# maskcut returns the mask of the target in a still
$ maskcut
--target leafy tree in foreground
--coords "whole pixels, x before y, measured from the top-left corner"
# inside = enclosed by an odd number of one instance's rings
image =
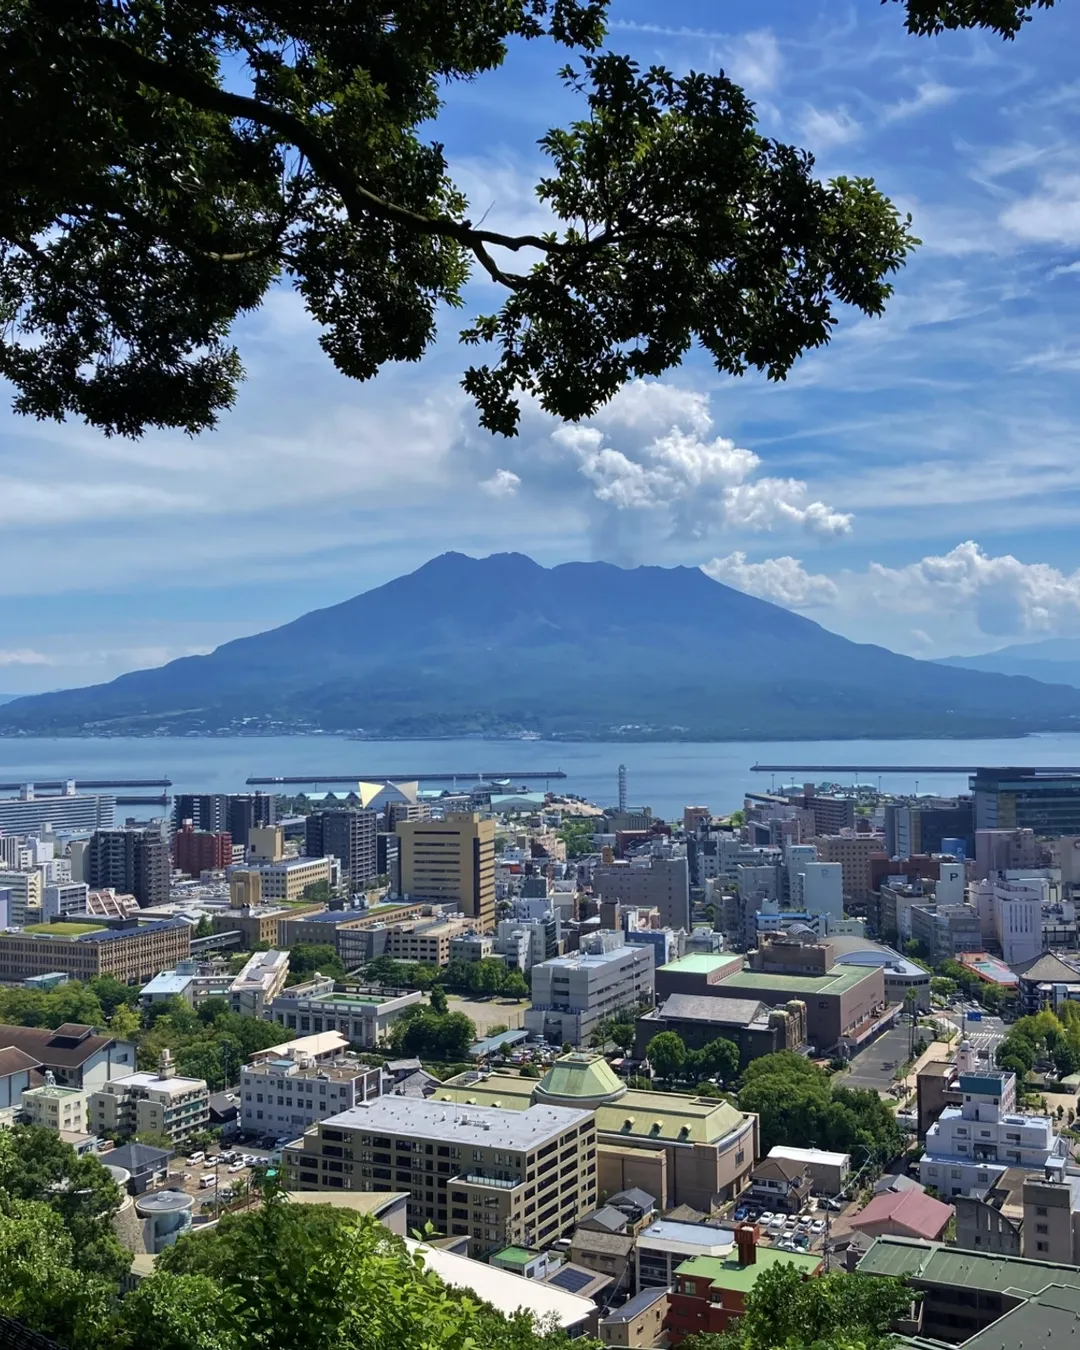
[[[763,1272],[746,1298],[746,1311],[731,1331],[720,1335],[704,1334],[690,1337],[684,1344],[690,1350],[770,1350],[807,1345],[858,1345],[871,1348],[887,1345],[890,1325],[911,1305],[912,1291],[899,1279],[860,1276],[837,1272],[807,1280],[792,1264],[779,1264]]]
[[[322,331],[321,345],[343,374],[367,380],[389,361],[419,361],[434,341],[439,309],[459,307],[469,275],[481,275],[504,298],[462,331],[463,340],[483,350],[462,381],[490,430],[513,434],[523,395],[562,419],[589,415],[631,377],[661,375],[698,343],[728,373],[755,367],[781,379],[801,353],[827,342],[841,305],[879,314],[913,242],[908,225],[868,178],[819,182],[810,155],[760,135],[746,94],[721,74],[675,74],[602,51],[606,0],[473,0],[339,4],[321,0],[262,5],[92,1],[72,6],[14,0],[0,22],[3,199],[0,203],[0,373],[14,384],[16,409],[46,419],[77,415],[112,433],[137,434],[149,425],[204,430],[231,404],[242,369],[228,335],[237,317],[256,308],[278,278],[291,280]],[[549,38],[570,53],[560,78],[580,100],[580,119],[541,138],[551,169],[536,188],[558,227],[544,234],[508,234],[487,225],[450,179],[442,146],[427,136],[446,88],[499,67],[516,41]]]
[[[61,1222],[73,1249],[72,1264],[77,1271],[115,1281],[130,1267],[130,1254],[120,1244],[110,1224],[123,1199],[118,1188],[96,1156],[80,1156],[53,1131],[33,1126],[17,1126],[0,1132],[0,1214],[20,1215],[19,1202],[39,1202]]]

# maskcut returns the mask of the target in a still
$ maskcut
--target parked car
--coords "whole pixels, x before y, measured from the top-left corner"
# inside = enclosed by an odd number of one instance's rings
[[[228,1168],[229,1174],[235,1174],[244,1170],[245,1165],[242,1161],[238,1161],[231,1164]]]
[[[766,1226],[772,1221],[775,1216],[772,1211],[764,1211],[758,1216],[758,1221],[761,1225]]]
[[[811,1225],[811,1230],[815,1235],[819,1235],[825,1231],[826,1223],[824,1219],[815,1219]]]
[[[204,1173],[199,1180],[199,1189],[207,1189],[215,1184],[217,1179],[215,1173]]]
[[[204,1161],[205,1155],[203,1151],[197,1151],[188,1155],[187,1160],[188,1165],[194,1166]]]

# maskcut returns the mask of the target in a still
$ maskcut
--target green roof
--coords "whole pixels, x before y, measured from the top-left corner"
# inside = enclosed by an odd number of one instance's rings
[[[707,974],[733,963],[740,964],[743,957],[730,954],[708,953],[689,954],[658,968],[668,973]]]
[[[23,931],[27,933],[38,934],[61,937],[74,936],[90,932],[100,931],[105,925],[94,923],[81,923],[69,921],[60,921],[56,922],[44,922],[25,926]]]
[[[927,1283],[992,1292],[1007,1292],[1019,1297],[1029,1297],[1054,1284],[1080,1289],[1080,1267],[1030,1259],[970,1251],[938,1243],[889,1236],[877,1238],[858,1265],[859,1273],[882,1275],[904,1275]]]
[[[734,989],[750,991],[773,990],[793,994],[842,994],[877,972],[879,967],[837,966],[824,975],[819,976],[801,975],[787,975],[745,970],[731,976],[723,981],[722,987],[725,991]]]
[[[602,1056],[583,1052],[574,1052],[556,1059],[538,1086],[545,1096],[571,1100],[611,1099],[626,1093],[626,1086]]]
[[[509,1246],[491,1256],[488,1261],[498,1261],[504,1264],[521,1266],[525,1266],[531,1261],[535,1259],[538,1253],[519,1246]]]
[[[726,1257],[697,1256],[689,1259],[678,1266],[676,1273],[683,1276],[706,1279],[714,1289],[749,1292],[763,1272],[783,1264],[790,1264],[807,1276],[812,1275],[822,1263],[822,1256],[806,1253],[791,1253],[768,1247],[757,1246],[754,1265],[741,1265],[736,1250]]]

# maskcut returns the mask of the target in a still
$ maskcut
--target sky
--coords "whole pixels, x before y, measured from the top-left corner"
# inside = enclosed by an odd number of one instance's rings
[[[785,384],[719,375],[701,352],[660,381],[630,386],[590,422],[568,427],[529,407],[514,441],[484,434],[458,382],[467,361],[456,330],[499,300],[487,281],[470,284],[461,316],[447,316],[430,357],[359,385],[333,370],[295,293],[279,288],[235,333],[248,374],[235,407],[211,434],[150,433],[135,441],[15,417],[0,397],[0,695],[87,684],[214,646],[374,587],[451,548],[478,555],[517,549],[545,564],[601,558],[621,564],[701,565],[715,579],[791,608],[848,637],[927,659],[1080,633],[1080,71],[1080,11],[1070,4],[1036,16],[1014,43],[985,34],[908,37],[897,3],[796,0],[613,0],[608,47],[676,72],[723,70],[754,98],[763,134],[813,151],[820,176],[869,175],[913,221],[923,246],[900,274],[884,319],[844,313],[831,345],[799,361]],[[566,53],[540,43],[514,50],[502,71],[451,89],[436,132],[477,218],[508,232],[545,224],[532,186],[546,168],[537,138],[581,113],[555,75]]]

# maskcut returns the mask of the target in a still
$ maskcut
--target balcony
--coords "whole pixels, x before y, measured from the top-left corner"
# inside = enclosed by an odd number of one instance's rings
[[[451,1184],[455,1182],[488,1187],[493,1187],[504,1190],[513,1190],[524,1183],[519,1179],[505,1179],[474,1173],[466,1173],[452,1179]]]

